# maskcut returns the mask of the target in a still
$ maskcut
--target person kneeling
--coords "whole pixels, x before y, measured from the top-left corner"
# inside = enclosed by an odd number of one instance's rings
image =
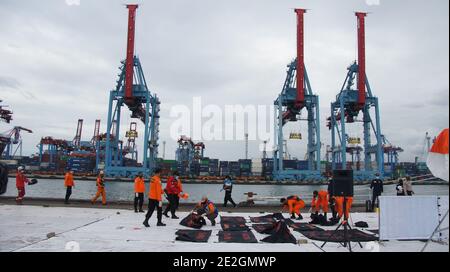
[[[215,220],[218,216],[218,210],[214,203],[209,200],[205,195],[202,199],[200,203],[198,203],[195,209],[197,214],[205,216],[211,223],[213,227],[214,226],[216,225],[216,221]]]
[[[296,196],[290,196],[286,199],[287,198],[283,198],[279,201],[282,203],[283,209],[288,209],[290,214],[291,214],[291,219],[296,219],[296,215],[298,216],[297,220],[301,220],[304,218],[301,214],[301,209],[305,208],[305,203],[300,197]]]

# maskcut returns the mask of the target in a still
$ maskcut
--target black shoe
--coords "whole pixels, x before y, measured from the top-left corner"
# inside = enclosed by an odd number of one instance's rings
[[[303,216],[302,215],[298,215],[300,216],[296,219],[299,220],[303,220]]]
[[[294,219],[296,218],[295,215],[293,215],[289,218]]]
[[[180,218],[175,215],[174,215],[170,218],[174,219],[178,219]]]
[[[160,222],[158,223],[157,224],[158,227],[163,227],[167,225],[161,222]]]
[[[212,226],[216,226],[216,222],[212,222]]]
[[[138,213],[138,210],[135,210],[135,213]]]
[[[169,218],[169,215],[167,213],[163,213],[163,215],[167,218]]]
[[[145,211],[143,210],[139,210],[139,213],[145,213]]]
[[[148,228],[149,226],[150,228],[150,226],[146,220],[145,222],[144,220],[143,225]]]

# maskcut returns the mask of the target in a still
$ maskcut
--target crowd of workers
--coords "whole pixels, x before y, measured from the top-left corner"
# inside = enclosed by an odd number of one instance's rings
[[[168,177],[165,188],[162,187],[161,173],[161,169],[156,169],[153,175],[150,179],[150,185],[148,193],[148,207],[143,224],[149,228],[149,221],[156,209],[157,215],[157,226],[166,226],[162,221],[163,215],[167,218],[178,219],[176,212],[179,208],[180,198],[186,199],[190,196],[183,191],[183,185],[179,174],[176,170]],[[327,189],[313,192],[310,213],[311,211],[311,219],[315,222],[337,222],[343,217],[348,218],[353,202],[353,196],[339,196],[334,194],[334,180],[330,176]],[[302,220],[303,218],[301,211],[305,208],[306,204],[300,196],[294,195],[280,200],[283,208],[289,212],[291,219]],[[204,216],[210,221],[212,225],[216,224],[215,220],[218,215],[218,207],[204,195],[192,212]],[[145,213],[143,208],[144,202],[144,195],[146,189],[144,175],[141,173],[136,176],[134,183],[134,211],[137,213]],[[25,195],[25,184],[32,184],[25,175],[23,167],[19,167],[16,176],[16,185],[18,193],[16,200],[17,204],[21,204]],[[379,197],[384,192],[383,185],[383,181],[377,173],[375,178],[371,183],[370,188],[372,192],[371,210],[374,211],[375,207],[379,205]],[[97,192],[91,200],[92,205],[101,197],[102,205],[107,205],[106,199],[105,180],[104,172],[101,170],[96,180]],[[235,208],[237,205],[232,198],[233,184],[232,177],[227,176],[224,181],[222,190],[225,194],[223,207],[227,207],[229,201]],[[410,177],[400,179],[396,187],[398,196],[410,196],[414,194]],[[65,176],[64,181],[66,192],[64,200],[65,204],[69,204],[69,202],[73,187],[75,187],[73,171],[68,171]],[[163,212],[163,195],[169,201]],[[331,210],[332,216],[330,221],[328,221],[328,214]]]

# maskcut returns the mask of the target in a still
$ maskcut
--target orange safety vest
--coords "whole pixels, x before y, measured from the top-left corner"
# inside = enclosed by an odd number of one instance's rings
[[[96,183],[98,188],[98,190],[103,190],[104,188],[104,178],[99,176],[98,175]]]
[[[149,195],[149,199],[160,201],[162,201],[162,195],[164,194],[160,177],[156,176],[153,176],[150,181],[150,188]]]
[[[134,185],[135,193],[144,193],[145,191],[145,183],[144,178],[138,177],[137,176],[134,182],[135,183]]]
[[[68,187],[73,187],[74,185],[74,179],[72,174],[70,173],[66,173],[65,178],[65,186]]]
[[[323,190],[319,192],[318,193],[318,202],[320,203],[324,203],[328,202],[328,192],[324,190]]]

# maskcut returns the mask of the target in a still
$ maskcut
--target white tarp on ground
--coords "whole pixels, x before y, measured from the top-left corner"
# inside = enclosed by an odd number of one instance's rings
[[[380,228],[380,240],[405,240],[428,239],[438,225],[440,220],[439,211],[440,210],[438,205],[439,201],[438,196],[425,196],[409,197],[403,196],[401,197],[385,196],[380,198],[380,220],[379,224]]]
[[[293,232],[294,238],[307,240],[307,244],[296,245],[292,244],[269,244],[265,243],[249,244],[219,243],[217,234],[221,228],[219,224],[213,227],[209,225],[203,229],[214,231],[207,244],[176,241],[175,232],[179,229],[186,229],[179,224],[180,220],[163,219],[167,226],[162,228],[155,226],[155,217],[150,220],[151,227],[147,229],[142,225],[144,214],[136,214],[133,210],[99,209],[93,208],[57,207],[0,205],[0,252],[52,252],[71,251],[94,252],[256,252],[323,252],[320,248],[321,242],[308,239],[298,232]],[[353,251],[360,252],[419,252],[425,243],[418,241],[389,241],[387,242],[374,242],[362,243],[363,249],[357,243],[352,243]],[[378,213],[352,213],[350,222],[366,221],[370,230],[378,230]],[[440,244],[432,241],[427,248],[427,252],[448,252],[448,243]],[[349,252],[339,243],[329,243],[322,249],[328,252]],[[224,216],[242,216],[246,218],[266,215],[257,213],[223,213]],[[260,240],[268,236],[254,232],[256,239]],[[305,213],[303,222],[309,222],[309,216]],[[334,230],[336,226],[322,227],[327,230]],[[178,213],[181,218],[185,217],[188,213]],[[47,236],[50,232],[55,232],[55,236]]]

